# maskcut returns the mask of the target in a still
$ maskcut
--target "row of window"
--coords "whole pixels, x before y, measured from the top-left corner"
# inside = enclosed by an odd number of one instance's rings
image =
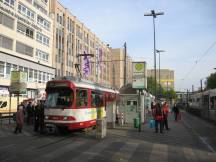
[[[37,32],[36,39],[37,41],[48,46],[49,46],[49,37],[46,36],[39,32]]]
[[[17,31],[33,39],[34,37],[34,29],[31,28],[19,22],[17,22]],[[6,15],[0,12],[0,24],[1,24],[11,29],[15,28],[14,27],[14,19],[13,19]],[[47,45],[48,47],[49,45],[49,39],[50,41],[49,37],[48,37],[44,35],[39,32],[37,32],[37,38],[36,40],[43,44]],[[46,26],[47,30],[48,29],[50,25],[49,22],[47,22],[44,18],[43,21],[41,17],[38,19],[40,19],[40,23],[43,23],[44,27]]]
[[[29,68],[8,63],[0,61],[0,77],[9,78],[10,78],[11,73],[12,72],[10,71],[17,70],[21,71],[26,72],[28,77],[27,78],[28,82],[32,82],[45,83],[50,80],[54,77],[52,74],[44,72]]]
[[[18,5],[18,12],[30,19],[34,20],[35,16],[35,12],[30,9],[24,5],[20,3]],[[46,29],[49,30],[50,28],[50,22],[48,21],[44,18],[38,15],[37,17],[37,21],[39,25],[40,25]],[[1,1],[5,4],[9,6],[15,7],[14,6],[15,0],[0,0],[1,3]],[[34,1],[34,6],[47,15],[47,11],[44,9],[39,9],[42,8],[44,7],[38,7],[39,5],[35,2]],[[10,28],[13,28],[13,25],[9,25]],[[11,24],[11,20],[10,22],[7,23]],[[9,17],[9,18],[13,20],[13,19]],[[7,22],[7,20],[4,21]],[[31,1],[30,3],[32,3]]]
[[[36,49],[36,58],[40,60],[48,62],[49,58],[49,54],[45,52],[38,49]]]
[[[35,14],[34,12],[22,4],[20,2],[18,5],[18,12],[19,12],[28,18],[32,19],[33,20],[34,20]]]
[[[6,5],[12,8],[14,8],[15,2],[15,0],[0,0],[0,2],[2,2]]]
[[[34,51],[33,47],[27,45],[21,42],[17,41],[16,42],[16,52],[30,56],[34,57],[33,56],[33,49]],[[0,35],[0,47],[11,50],[13,49],[13,39],[6,37],[2,35]],[[36,58],[40,60],[48,62],[49,60],[49,54],[38,49],[36,49]]]

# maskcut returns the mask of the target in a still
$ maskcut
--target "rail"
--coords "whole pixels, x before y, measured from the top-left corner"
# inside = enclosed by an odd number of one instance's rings
[[[0,123],[1,129],[3,124],[3,119],[7,117],[9,118],[9,123],[10,125],[11,117],[13,117],[13,112],[1,112],[0,115]]]

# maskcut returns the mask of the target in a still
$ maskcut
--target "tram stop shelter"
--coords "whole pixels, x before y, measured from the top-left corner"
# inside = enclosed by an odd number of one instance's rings
[[[151,101],[148,99],[151,97],[148,97],[149,95],[146,90],[142,90],[141,92],[140,99],[139,101],[139,94],[137,89],[132,88],[132,84],[128,84],[120,88],[119,93],[120,91],[120,96],[119,113],[120,115],[123,119],[123,123],[130,124],[134,123],[134,119],[139,117],[139,113],[141,113],[141,121],[143,124],[146,119],[146,114],[149,107],[150,109],[150,105]]]

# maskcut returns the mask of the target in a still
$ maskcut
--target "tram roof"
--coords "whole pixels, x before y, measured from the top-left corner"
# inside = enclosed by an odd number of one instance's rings
[[[66,76],[62,77],[59,77],[54,79],[53,81],[56,80],[67,80],[73,82],[73,84],[77,87],[83,88],[87,88],[96,90],[109,92],[114,93],[119,93],[119,91],[111,87],[99,85],[100,84],[96,83],[83,79],[70,76]]]

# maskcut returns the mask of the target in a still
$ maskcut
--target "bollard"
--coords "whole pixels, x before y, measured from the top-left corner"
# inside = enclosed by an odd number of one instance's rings
[[[122,112],[121,114],[121,125],[125,124],[124,123],[124,116]]]

